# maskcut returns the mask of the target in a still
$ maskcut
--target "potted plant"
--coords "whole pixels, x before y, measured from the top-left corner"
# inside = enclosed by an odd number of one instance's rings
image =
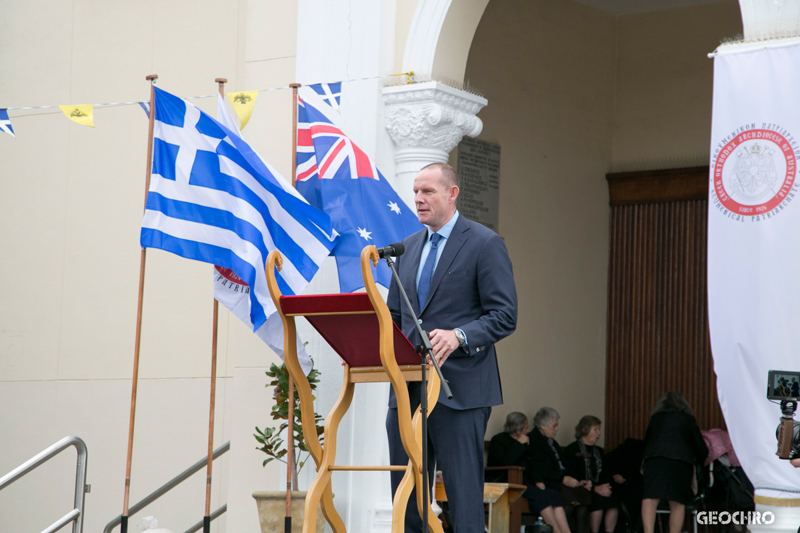
[[[290,407],[293,414],[293,456],[291,464],[286,465],[291,470],[292,482],[292,531],[299,533],[302,529],[306,491],[298,491],[298,474],[310,458],[301,421],[300,400],[295,386],[292,406],[289,405],[288,392],[289,375],[285,365],[272,364],[266,375],[271,379],[265,387],[274,387],[273,395],[275,402],[271,409],[272,419],[282,421],[278,427],[255,428],[254,437],[260,446],[256,448],[267,455],[261,466],[265,466],[273,460],[277,460],[286,464],[288,452],[283,434],[288,428]],[[286,491],[253,492],[257,502],[262,533],[282,531],[284,526]],[[320,372],[312,367],[307,377],[312,393],[316,390],[319,380]],[[315,412],[315,431],[323,442],[324,422],[321,416]],[[317,516],[316,532],[320,533],[324,531],[325,517],[318,511]]]

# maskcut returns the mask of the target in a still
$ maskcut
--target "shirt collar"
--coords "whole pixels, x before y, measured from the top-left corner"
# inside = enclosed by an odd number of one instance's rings
[[[457,209],[454,214],[449,221],[436,232],[444,239],[448,239],[450,236],[457,220],[459,217],[459,213]],[[427,240],[430,240],[431,235],[434,233],[430,228],[426,226],[428,231],[427,234]]]

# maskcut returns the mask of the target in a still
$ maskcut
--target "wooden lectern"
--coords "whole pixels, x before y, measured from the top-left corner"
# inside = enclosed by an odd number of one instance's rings
[[[361,265],[366,293],[296,296],[282,296],[276,278],[275,269],[281,270],[282,258],[277,250],[269,254],[266,265],[268,287],[284,326],[284,361],[298,391],[301,411],[301,421],[308,449],[316,464],[317,473],[305,500],[303,533],[314,533],[318,505],[335,533],[346,533],[344,523],[334,508],[331,475],[334,471],[406,471],[395,494],[393,505],[392,533],[403,533],[408,499],[413,489],[422,486],[422,460],[420,410],[416,410],[412,419],[406,381],[421,381],[420,358],[408,340],[393,322],[388,308],[376,287],[369,264],[377,266],[379,257],[375,246],[368,246],[361,253]],[[390,382],[396,396],[401,440],[409,459],[408,466],[340,466],[335,464],[338,425],[351,404],[355,383]],[[345,362],[343,384],[338,400],[326,418],[324,445],[320,444],[316,429],[311,389],[297,358],[295,317],[304,316]],[[434,408],[439,396],[440,380],[432,371],[428,376],[427,399],[430,413]],[[443,528],[428,504],[429,530],[434,533],[443,533]],[[417,506],[422,516],[422,488],[416,491]]]

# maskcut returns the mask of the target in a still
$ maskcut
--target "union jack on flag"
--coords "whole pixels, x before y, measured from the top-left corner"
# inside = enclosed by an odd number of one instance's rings
[[[297,149],[298,153],[297,182],[306,181],[312,178],[331,179],[358,178],[363,177],[375,179],[381,174],[367,155],[357,146],[337,127],[330,122],[314,108],[305,103],[302,99],[298,99],[300,110],[310,107],[312,116],[319,114],[324,120],[317,120],[312,124],[298,119],[298,138]]]
[[[364,286],[360,266],[360,253],[365,246],[374,245],[379,248],[399,241],[422,228],[415,214],[403,201],[367,155],[318,109],[306,101],[298,99],[297,189],[311,204],[329,215],[333,226],[341,238],[331,253],[336,256],[341,292],[352,292]],[[372,271],[376,282],[388,288],[392,274],[384,263]]]

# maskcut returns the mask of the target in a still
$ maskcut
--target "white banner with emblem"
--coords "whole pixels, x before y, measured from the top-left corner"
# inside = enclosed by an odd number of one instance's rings
[[[800,148],[800,45],[715,56],[710,172],[708,247],[708,287],[710,336],[719,398],[734,448],[759,497],[800,498],[800,471],[776,456],[776,429],[780,415],[780,407],[766,399],[768,370],[800,371],[800,202],[796,163]]]

